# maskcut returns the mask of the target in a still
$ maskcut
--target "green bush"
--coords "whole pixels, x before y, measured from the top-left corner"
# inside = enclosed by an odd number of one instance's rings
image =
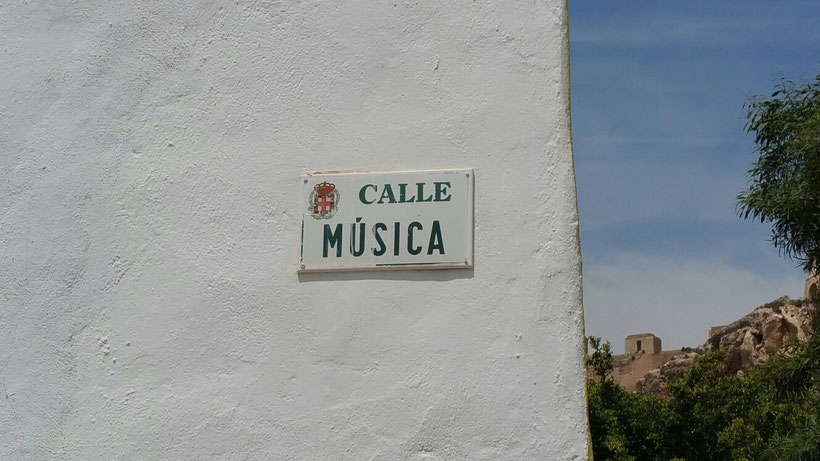
[[[670,397],[663,399],[657,396],[629,393],[610,378],[612,363],[608,343],[601,344],[599,338],[591,341],[594,351],[587,362],[599,377],[587,381],[589,420],[593,452],[596,460],[746,460],[751,461],[792,460],[797,461],[820,460],[820,335],[813,335],[808,341],[787,346],[764,365],[741,376],[727,373],[724,363],[724,354],[719,351],[701,356],[686,375],[667,385]]]

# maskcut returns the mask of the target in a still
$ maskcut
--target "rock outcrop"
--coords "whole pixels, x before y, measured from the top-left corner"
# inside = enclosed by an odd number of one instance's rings
[[[665,384],[681,377],[689,370],[694,362],[702,353],[695,351],[690,351],[681,354],[670,359],[659,368],[654,370],[650,370],[643,378],[637,381],[636,386],[637,392],[644,393],[651,393],[661,395],[666,395],[666,391]]]
[[[812,323],[817,314],[817,308],[804,300],[795,300],[784,296],[757,308],[753,311],[729,325],[711,331],[711,336],[704,344],[697,348],[674,357],[664,363],[660,368],[650,371],[636,383],[637,392],[666,395],[666,383],[681,377],[690,369],[697,357],[710,351],[721,350],[726,353],[725,364],[729,373],[736,373],[748,370],[768,360],[774,352],[778,351],[793,338],[803,341],[807,339],[812,331]]]
[[[723,350],[727,353],[726,361],[727,371],[734,373],[741,370],[748,370],[768,360],[773,352],[780,350],[793,336],[802,341],[806,340],[811,333],[812,320],[816,314],[816,308],[802,300],[793,300],[785,296],[757,308],[745,316],[720,330],[698,349],[704,352]]]

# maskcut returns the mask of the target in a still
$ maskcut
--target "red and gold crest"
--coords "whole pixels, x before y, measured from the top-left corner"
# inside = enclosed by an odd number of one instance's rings
[[[309,210],[314,218],[319,219],[326,219],[331,218],[336,212],[339,204],[340,194],[333,183],[323,182],[315,185],[313,190],[310,195],[309,200]]]

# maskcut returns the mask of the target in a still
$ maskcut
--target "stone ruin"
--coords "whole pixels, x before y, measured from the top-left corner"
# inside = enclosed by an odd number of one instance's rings
[[[722,350],[726,353],[725,364],[729,373],[739,373],[752,368],[766,361],[793,338],[804,342],[811,333],[814,319],[818,316],[817,305],[809,302],[820,294],[820,273],[806,279],[803,299],[794,299],[784,296],[761,306],[729,325],[714,326],[709,329],[707,341],[698,347],[663,351],[660,338],[651,333],[632,334],[625,338],[625,354],[613,355],[613,379],[629,391],[666,395],[666,383],[682,377],[698,357],[711,351]]]

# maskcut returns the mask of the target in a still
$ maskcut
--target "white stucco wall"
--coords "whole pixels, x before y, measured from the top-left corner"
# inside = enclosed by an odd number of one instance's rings
[[[0,4],[0,459],[238,459],[473,460],[586,459],[587,445],[583,382],[580,262],[570,135],[566,7],[563,0],[486,2],[371,1],[117,2],[43,0]],[[475,269],[297,275],[299,256],[299,175],[307,171],[345,169],[475,168]]]

